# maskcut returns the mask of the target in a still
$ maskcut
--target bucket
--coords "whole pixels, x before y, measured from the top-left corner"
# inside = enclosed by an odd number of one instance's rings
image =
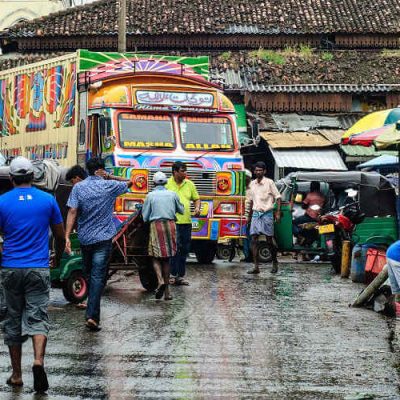
[[[386,252],[383,250],[370,248],[367,252],[367,260],[365,266],[365,280],[367,284],[371,283],[375,278],[382,270],[386,262]]]
[[[365,245],[356,244],[352,250],[351,267],[351,280],[354,282],[365,283],[365,267],[368,247],[369,246]]]

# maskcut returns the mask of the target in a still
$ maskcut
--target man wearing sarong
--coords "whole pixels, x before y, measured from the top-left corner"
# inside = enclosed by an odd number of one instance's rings
[[[250,193],[246,200],[247,204],[246,210],[252,210],[252,215],[250,225],[250,235],[252,239],[252,252],[254,263],[254,268],[247,273],[252,274],[256,274],[260,273],[258,255],[258,243],[260,235],[265,235],[272,255],[272,268],[271,273],[275,273],[278,271],[277,248],[274,239],[274,220],[279,223],[280,217],[281,197],[273,181],[265,177],[266,169],[266,164],[260,161],[255,164],[255,168],[254,173],[257,178],[250,183]],[[273,212],[275,201],[277,205],[275,216]]]
[[[145,222],[150,222],[150,233],[148,250],[149,255],[153,257],[153,264],[158,280],[158,287],[155,294],[156,299],[160,299],[164,296],[164,300],[172,300],[169,290],[169,277],[170,273],[169,258],[175,256],[177,250],[176,217],[176,213],[184,214],[184,207],[176,193],[165,188],[167,181],[167,177],[163,172],[159,171],[154,175],[153,180],[155,188],[146,198],[143,206],[142,213]]]

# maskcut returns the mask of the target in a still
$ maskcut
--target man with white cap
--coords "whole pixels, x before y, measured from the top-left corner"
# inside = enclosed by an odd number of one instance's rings
[[[150,234],[148,250],[149,255],[153,257],[153,263],[158,280],[158,287],[155,295],[157,299],[161,299],[164,294],[164,300],[171,300],[172,298],[169,292],[169,286],[168,288],[170,269],[169,262],[169,258],[175,256],[177,249],[176,222],[176,213],[184,214],[184,207],[176,193],[165,188],[167,181],[167,176],[160,171],[154,174],[153,180],[155,187],[153,191],[149,193],[145,200],[142,211],[143,218],[145,222],[150,222]]]
[[[45,392],[48,388],[48,382],[44,366],[45,351],[49,329],[49,321],[47,309],[49,300],[50,279],[49,268],[49,226],[52,230],[56,246],[55,265],[59,264],[65,244],[63,222],[59,208],[53,196],[36,188],[32,187],[33,169],[31,162],[24,157],[17,157],[10,163],[10,180],[15,188],[0,197],[0,229],[4,236],[4,242],[1,266],[1,275],[3,283],[7,308],[7,313],[4,325],[4,340],[9,349],[12,368],[12,373],[6,383],[12,386],[23,386],[21,366],[22,352],[22,344],[31,336],[34,350],[33,375],[35,392]]]

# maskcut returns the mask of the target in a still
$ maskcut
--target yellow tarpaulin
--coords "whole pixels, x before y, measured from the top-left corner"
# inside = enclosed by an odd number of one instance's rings
[[[347,138],[352,135],[367,131],[384,126],[390,124],[396,123],[400,118],[400,107],[391,109],[374,112],[362,118],[346,131],[342,137],[342,140]]]

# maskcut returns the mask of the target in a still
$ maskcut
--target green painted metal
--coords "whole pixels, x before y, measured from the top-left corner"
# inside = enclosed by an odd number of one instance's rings
[[[133,69],[134,62],[142,59],[147,60],[156,60],[160,62],[158,67],[149,65],[149,71],[157,72],[163,72],[163,68],[167,69],[168,64],[170,64],[171,74],[173,71],[171,66],[178,64],[191,68],[196,73],[208,80],[209,78],[209,57],[207,56],[190,57],[182,56],[174,56],[137,53],[100,52],[94,52],[82,49],[78,51],[79,68],[78,72],[83,72],[101,68],[103,68],[106,73],[107,67],[118,62],[119,67],[128,67],[132,66]]]
[[[280,251],[288,251],[293,249],[292,220],[292,214],[291,207],[289,203],[281,203],[281,219],[279,223],[275,223],[274,227],[275,231],[275,237]]]
[[[397,232],[397,220],[395,216],[391,216],[389,217],[366,217],[362,223],[357,225],[354,233],[353,238],[358,244],[372,243],[381,244],[390,244],[397,240],[398,235]]]
[[[376,150],[375,146],[371,146],[351,145],[341,145],[340,147],[343,152],[348,156],[369,157],[373,157],[385,154],[396,155],[397,155],[397,151],[387,150]]]

